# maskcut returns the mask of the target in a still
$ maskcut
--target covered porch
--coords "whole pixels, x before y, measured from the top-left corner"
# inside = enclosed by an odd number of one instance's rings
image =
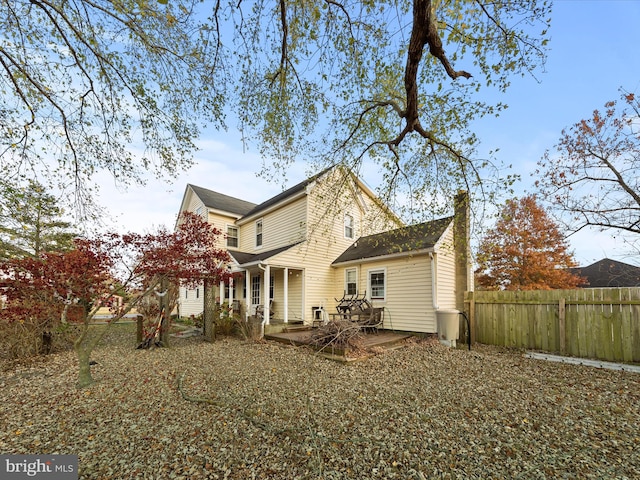
[[[269,325],[273,322],[286,324],[304,322],[304,300],[305,268],[280,262],[274,257],[285,249],[278,249],[273,251],[259,254],[248,254],[240,252],[229,252],[237,263],[232,267],[232,271],[237,274],[234,288],[229,290],[232,300],[243,303],[244,307],[242,312],[247,320],[251,317],[258,317],[264,325]]]

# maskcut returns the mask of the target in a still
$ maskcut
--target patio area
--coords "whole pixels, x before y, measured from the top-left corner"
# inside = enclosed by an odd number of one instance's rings
[[[382,330],[374,332],[362,332],[363,337],[362,344],[363,348],[367,350],[375,347],[386,349],[398,348],[407,339],[413,336],[411,333],[400,333]],[[295,346],[312,346],[312,334],[315,329],[294,327],[289,331],[285,331],[278,333],[273,333],[265,334],[264,339]],[[338,357],[346,362],[349,358],[342,349],[329,347],[322,348],[322,353],[333,358]]]

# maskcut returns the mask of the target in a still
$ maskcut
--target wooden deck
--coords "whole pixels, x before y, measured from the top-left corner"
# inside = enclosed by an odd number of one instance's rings
[[[399,333],[383,330],[373,333],[364,333],[363,346],[368,349],[373,347],[392,348],[413,335],[406,333]],[[312,330],[303,330],[266,334],[264,338],[270,340],[297,346],[302,346],[311,345],[311,338]]]

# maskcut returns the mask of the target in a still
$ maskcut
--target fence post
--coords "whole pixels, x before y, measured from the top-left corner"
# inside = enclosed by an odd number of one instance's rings
[[[560,353],[563,354],[566,352],[566,301],[564,297],[559,299],[558,309],[559,321],[559,341]]]

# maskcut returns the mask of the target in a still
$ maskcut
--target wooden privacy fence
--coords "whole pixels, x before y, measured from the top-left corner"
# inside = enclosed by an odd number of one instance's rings
[[[640,287],[569,290],[532,291],[488,291],[466,292],[465,307],[470,317],[472,340],[482,343],[539,350],[579,357],[611,361],[640,362]]]

